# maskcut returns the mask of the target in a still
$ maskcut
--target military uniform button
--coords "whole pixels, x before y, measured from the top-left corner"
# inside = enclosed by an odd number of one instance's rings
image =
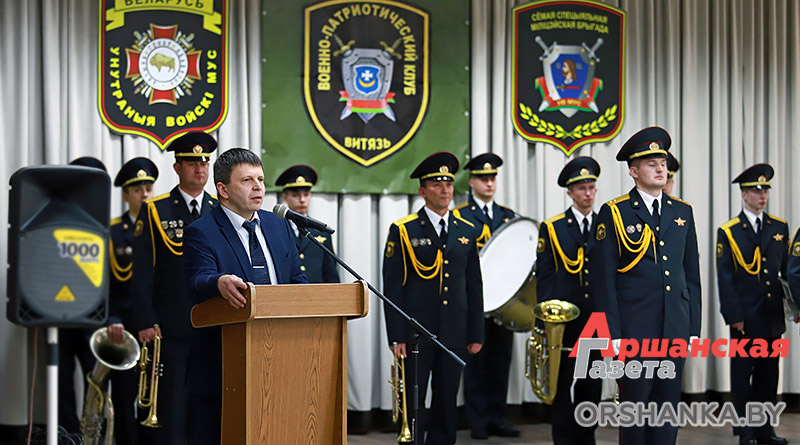
[[[766,262],[767,260],[767,258],[766,257],[762,257],[762,262]]]
[[[449,264],[449,260],[445,259],[444,262],[444,264]]]
[[[585,292],[584,297],[588,299],[589,298],[589,294],[587,292],[586,294]]]
[[[771,293],[767,293],[767,297],[771,297]]]
[[[671,286],[667,285],[666,287],[666,291],[671,291]]]
[[[584,258],[584,262],[587,263],[589,262],[589,258]]]
[[[768,270],[765,268],[763,272],[766,274],[768,273]]]
[[[765,284],[766,286],[770,286],[770,281],[766,281]]]
[[[449,278],[450,276],[450,274],[449,273],[445,273],[444,276],[445,278]]]
[[[659,231],[660,230],[660,226],[656,226],[656,231]]]
[[[587,287],[589,286],[589,282],[588,281],[584,283],[584,286]]]
[[[448,305],[448,301],[447,300],[443,300],[443,305],[446,305],[444,306]]]
[[[659,245],[662,246],[666,245],[665,244],[663,240],[661,240],[660,242],[659,240]]]
[[[671,273],[667,270],[665,270],[665,273],[664,271],[665,276],[669,276],[670,274]]]
[[[589,270],[588,269],[584,269],[583,273],[585,274],[589,274]]]
[[[302,271],[306,271],[306,267],[303,265],[301,265],[300,270]]]
[[[305,258],[304,253],[300,253],[299,256],[300,259],[304,259]]]
[[[448,292],[449,288],[446,286],[443,288],[444,292]]]
[[[668,259],[669,258],[665,255],[662,256],[663,261],[667,261]]]

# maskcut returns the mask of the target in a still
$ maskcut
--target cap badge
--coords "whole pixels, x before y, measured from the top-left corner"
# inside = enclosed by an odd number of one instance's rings
[[[198,145],[196,145],[193,147],[193,151],[195,154],[199,154],[203,152],[203,150],[202,146]]]
[[[439,172],[442,173],[449,173],[449,169],[448,166],[444,165],[439,168]]]
[[[485,170],[489,170],[492,169],[492,164],[488,162],[487,162],[483,165],[483,169]]]
[[[136,175],[139,178],[143,178],[147,176],[147,172],[144,170],[139,170]]]
[[[766,181],[766,177],[764,175],[760,175],[758,178],[758,182],[764,182]]]
[[[299,176],[296,181],[297,183],[301,184],[306,183],[306,179],[302,176]]]
[[[660,148],[659,144],[655,142],[651,142],[649,145],[649,149],[652,150],[657,150]]]
[[[580,176],[588,176],[590,173],[590,171],[586,168],[582,168],[580,171]]]

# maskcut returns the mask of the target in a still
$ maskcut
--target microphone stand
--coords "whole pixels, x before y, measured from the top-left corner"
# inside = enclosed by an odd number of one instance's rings
[[[404,319],[415,331],[415,333],[410,343],[414,366],[414,377],[412,383],[412,411],[413,415],[411,427],[414,444],[420,445],[421,441],[421,434],[418,434],[417,427],[417,421],[420,407],[418,377],[419,343],[420,335],[430,341],[437,347],[448,355],[463,368],[466,364],[462,359],[440,342],[437,336],[429,331],[415,319],[406,313],[354,270],[333,252],[312,236],[306,228],[296,224],[300,233],[322,249],[340,265],[358,280],[363,281],[366,283],[370,291],[380,298],[385,304]]]

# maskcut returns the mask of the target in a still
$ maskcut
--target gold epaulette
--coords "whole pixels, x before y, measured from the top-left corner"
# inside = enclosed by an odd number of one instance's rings
[[[148,203],[155,202],[166,198],[170,196],[170,193],[164,193],[164,194],[151,198],[146,201]]]
[[[215,195],[209,194],[209,196],[215,200],[219,201],[218,200],[218,197]]]
[[[405,224],[418,218],[420,216],[416,213],[414,213],[392,223],[398,226],[401,226]]]
[[[739,217],[736,217],[723,224],[720,228],[726,235],[735,263],[742,267],[745,271],[747,273],[751,275],[760,275],[760,269],[761,257],[760,246],[756,246],[752,262],[748,264],[744,259],[743,254],[731,232],[730,228],[739,223]]]
[[[720,229],[725,230],[739,223],[739,217],[737,216],[723,224],[720,228]]]
[[[770,218],[780,222],[788,225],[786,221],[780,218],[770,214],[767,214]]]
[[[474,228],[475,227],[474,224],[469,221],[468,221],[462,217],[461,216],[459,211],[458,210],[454,210],[453,213],[456,219],[460,220],[465,223]]]
[[[110,222],[110,226],[112,226],[120,224],[122,221],[122,217],[115,217],[117,218],[112,218]]]
[[[606,204],[610,206],[615,205],[620,202],[630,199],[629,193],[624,195],[620,196],[609,201]]]
[[[461,204],[461,205],[456,206],[454,210],[459,210],[469,205],[469,201],[466,202]]]
[[[562,213],[555,216],[545,220],[544,223],[548,224],[552,224],[553,223],[564,218],[565,217],[565,213]]]
[[[691,207],[691,204],[679,198],[668,195],[667,195],[669,199],[682,203],[690,207]]]

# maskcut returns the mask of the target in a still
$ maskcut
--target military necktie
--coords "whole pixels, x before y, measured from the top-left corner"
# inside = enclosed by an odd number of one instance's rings
[[[589,235],[589,231],[588,218],[584,217],[582,223],[582,240],[585,245],[588,241]]]
[[[756,221],[756,239],[759,245],[761,244],[762,225],[761,218],[757,216]]]
[[[259,228],[258,225],[258,220],[254,220],[250,221],[245,221],[242,226],[247,230],[249,237],[249,248],[251,261],[253,272],[254,284],[258,285],[271,284],[267,267],[267,263],[264,251],[262,249],[256,233]]]
[[[447,238],[447,234],[446,225],[444,219],[440,219],[440,227],[441,227],[439,235],[440,236],[440,240],[443,246],[446,244]]]
[[[196,220],[200,217],[198,210],[198,203],[196,199],[192,199],[190,202],[191,212],[192,217]]]
[[[652,205],[653,211],[652,215],[655,223],[655,227],[658,228],[660,224],[659,203],[658,199],[655,199]]]
[[[489,212],[488,205],[485,204],[483,207],[483,211],[486,216],[489,217]]]

